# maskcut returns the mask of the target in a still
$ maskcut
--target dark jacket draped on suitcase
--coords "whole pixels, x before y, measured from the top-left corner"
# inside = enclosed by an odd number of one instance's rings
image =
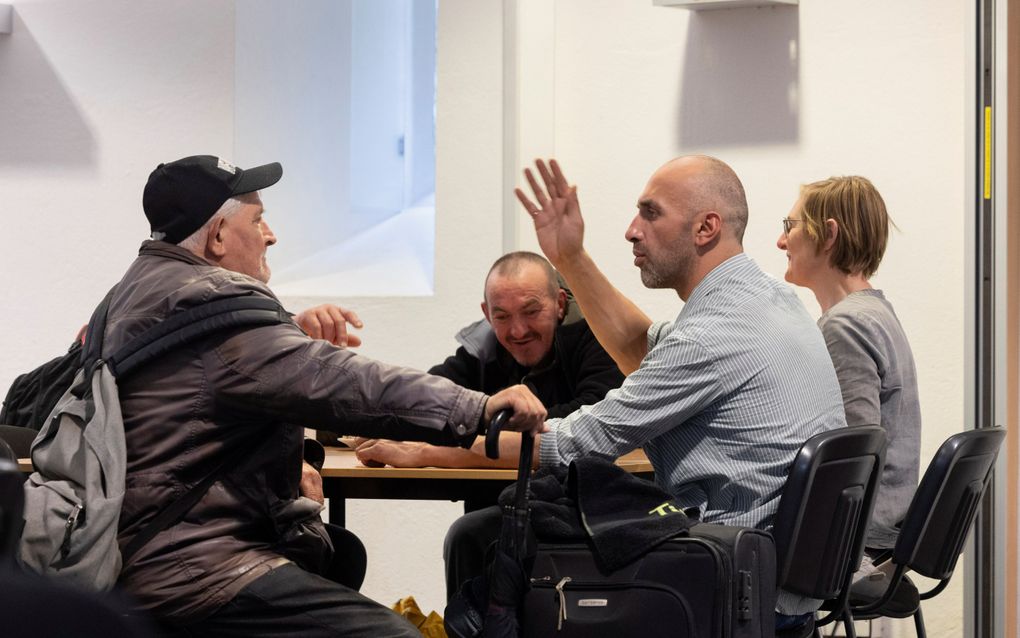
[[[672,497],[653,483],[634,476],[610,461],[597,457],[585,457],[572,462],[569,468],[542,468],[531,482],[531,524],[536,537],[542,541],[557,542],[575,542],[590,541],[596,558],[605,569],[613,571],[632,562],[665,540],[687,531],[691,524],[689,517],[677,506]],[[502,493],[499,500],[502,507],[511,504],[513,499],[513,485]]]

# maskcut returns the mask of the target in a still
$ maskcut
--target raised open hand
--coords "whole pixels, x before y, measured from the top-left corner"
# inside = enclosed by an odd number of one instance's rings
[[[556,159],[550,160],[549,167],[540,158],[534,163],[544,183],[544,188],[539,184],[531,170],[526,168],[524,173],[535,198],[535,203],[519,188],[515,188],[515,194],[532,219],[541,249],[553,265],[559,267],[563,263],[572,259],[583,251],[584,222],[581,216],[576,187],[568,184]]]

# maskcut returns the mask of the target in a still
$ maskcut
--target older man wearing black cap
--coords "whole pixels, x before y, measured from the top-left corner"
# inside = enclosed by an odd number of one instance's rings
[[[302,521],[318,517],[319,504],[300,495],[303,423],[345,434],[469,444],[489,417],[503,407],[515,410],[511,426],[528,432],[543,429],[545,410],[523,385],[489,396],[458,387],[445,379],[373,361],[324,340],[310,338],[296,323],[227,329],[167,353],[119,382],[128,464],[119,538],[123,547],[164,508],[206,477],[220,472],[218,480],[182,518],[151,539],[122,571],[119,585],[162,622],[205,636],[295,635],[310,636],[415,636],[412,625],[352,589],[314,573],[330,550],[326,541],[303,534]],[[265,220],[259,192],[280,180],[283,171],[278,163],[245,170],[214,156],[194,156],[157,166],[144,189],[143,206],[153,233],[112,294],[103,351],[112,353],[137,334],[181,311],[227,297],[249,296],[273,299],[265,250],[277,241]],[[220,468],[243,450],[244,461]]]
[[[278,162],[247,170],[241,169],[223,159],[210,156],[194,156],[158,166],[150,176],[143,195],[143,208],[150,223],[153,239],[181,246],[218,265],[268,283],[270,272],[265,256],[267,247],[276,243],[276,239],[263,218],[263,207],[258,191],[273,185],[282,177],[282,167]]]

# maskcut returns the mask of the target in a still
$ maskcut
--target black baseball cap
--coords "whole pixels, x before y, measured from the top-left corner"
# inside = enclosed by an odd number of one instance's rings
[[[249,169],[242,169],[218,157],[207,155],[197,155],[158,165],[149,177],[143,193],[143,208],[154,237],[176,245],[203,226],[229,198],[273,186],[282,176],[282,166],[276,162]]]

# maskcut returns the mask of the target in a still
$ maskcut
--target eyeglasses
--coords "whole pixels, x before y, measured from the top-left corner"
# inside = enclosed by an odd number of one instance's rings
[[[782,221],[784,234],[788,234],[795,223],[804,221],[803,219],[783,218]]]

